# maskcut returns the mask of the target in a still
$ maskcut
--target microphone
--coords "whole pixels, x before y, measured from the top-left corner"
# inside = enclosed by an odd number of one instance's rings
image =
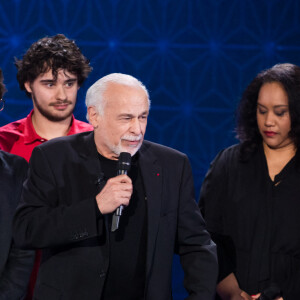
[[[130,170],[131,164],[131,154],[127,152],[121,152],[119,156],[118,165],[117,175],[121,175],[123,174],[127,175],[128,171]],[[122,212],[124,207],[122,204],[121,206],[117,208],[113,216],[112,220],[112,224],[111,231],[113,232],[118,229],[119,225],[120,217],[122,214]]]
[[[263,291],[258,299],[259,300],[272,300],[278,297],[281,297],[282,295],[281,291],[277,285],[273,283],[272,283]]]

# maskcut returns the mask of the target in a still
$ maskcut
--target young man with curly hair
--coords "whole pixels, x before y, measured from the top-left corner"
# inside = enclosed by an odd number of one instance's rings
[[[16,60],[15,64],[18,70],[17,77],[20,88],[33,100],[33,109],[27,117],[4,126],[0,128],[0,149],[20,156],[29,161],[32,151],[37,145],[54,138],[93,130],[93,128],[90,124],[74,119],[73,112],[75,107],[78,90],[92,69],[87,59],[82,53],[74,41],[69,39],[62,34],[58,34],[51,37],[45,37],[32,44],[21,60]],[[31,277],[29,287],[29,291],[26,300],[32,299],[33,290],[40,260],[40,252],[37,250],[36,260]]]
[[[94,129],[88,124],[74,119],[73,112],[76,104],[77,92],[90,72],[91,68],[88,61],[83,55],[73,40],[68,39],[62,33],[55,36],[51,37],[45,37],[32,44],[21,60],[16,60],[15,64],[18,70],[17,77],[20,87],[33,101],[33,109],[26,118],[11,123],[0,128],[0,149],[12,153],[19,155],[28,160],[34,147],[44,142],[53,138],[91,130]]]

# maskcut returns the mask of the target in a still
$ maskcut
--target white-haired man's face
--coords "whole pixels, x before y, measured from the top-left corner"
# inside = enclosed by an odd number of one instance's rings
[[[135,87],[123,85],[115,83],[109,83],[103,95],[104,101],[103,114],[99,115],[94,107],[88,107],[89,120],[94,127],[95,142],[99,153],[105,157],[111,159],[117,159],[121,152],[128,152],[133,156],[139,149],[144,139],[149,111],[148,99],[144,90],[140,87]]]

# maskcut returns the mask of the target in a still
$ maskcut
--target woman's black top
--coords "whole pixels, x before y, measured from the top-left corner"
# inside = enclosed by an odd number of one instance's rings
[[[241,161],[240,156],[240,145],[235,145],[220,152],[212,163],[201,189],[199,205],[207,223],[207,227],[218,247],[218,253],[220,269],[219,280],[223,279],[233,271],[236,276],[241,288],[251,295],[260,292],[271,284],[277,284],[283,292],[284,300],[291,300],[300,299],[300,171],[298,154],[292,158],[280,173],[276,175],[274,181],[270,180],[267,164],[262,145],[254,152],[247,161]]]

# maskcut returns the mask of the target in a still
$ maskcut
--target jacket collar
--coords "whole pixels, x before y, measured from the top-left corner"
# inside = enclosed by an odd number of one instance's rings
[[[38,140],[43,142],[47,140],[38,135],[36,132],[32,122],[32,116],[35,110],[31,110],[31,111],[27,117],[23,119],[22,120],[19,126],[18,130],[23,133],[24,137],[24,143],[26,144],[30,144]],[[70,127],[68,132],[67,135],[72,135],[76,133],[77,133],[77,129],[74,115],[72,115],[72,117]]]
[[[82,157],[85,162],[85,165],[88,169],[90,173],[91,179],[93,183],[98,184],[102,173],[101,168],[100,162],[98,156],[98,154],[94,140],[94,133],[92,130],[91,132],[87,132],[81,133],[78,135],[79,139],[77,143],[75,145],[76,149],[75,149],[78,153],[80,157]]]
[[[155,245],[158,232],[161,211],[162,191],[162,187],[163,171],[161,165],[160,165],[156,156],[151,149],[151,143],[146,141],[145,140],[139,152],[139,161],[142,177],[144,183],[147,200],[147,243],[146,266],[146,283],[149,276],[153,258],[155,250]]]

